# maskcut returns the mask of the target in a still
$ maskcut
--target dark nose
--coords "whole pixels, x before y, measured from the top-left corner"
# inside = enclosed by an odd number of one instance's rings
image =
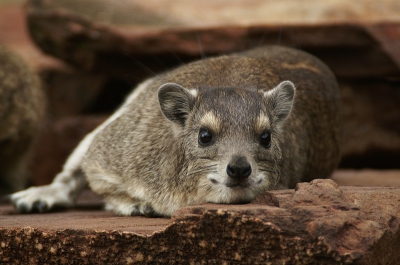
[[[233,178],[237,180],[243,180],[250,176],[250,175],[252,171],[250,164],[248,163],[246,158],[241,156],[237,156],[239,157],[234,157],[228,165],[226,170],[228,175],[232,178]]]

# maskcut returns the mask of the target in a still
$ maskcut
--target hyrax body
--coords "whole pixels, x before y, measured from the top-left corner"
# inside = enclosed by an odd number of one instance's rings
[[[303,51],[274,46],[194,62],[150,79],[141,84],[127,99],[123,106],[102,125],[84,139],[68,160],[63,170],[50,186],[29,189],[13,195],[14,204],[21,211],[45,211],[56,205],[71,206],[87,180],[91,189],[105,197],[107,208],[122,215],[170,216],[178,207],[208,202],[219,203],[238,203],[249,202],[261,192],[272,189],[293,188],[297,182],[328,177],[337,165],[339,158],[340,131],[339,110],[340,101],[337,82],[331,72],[321,61]]]
[[[0,45],[0,194],[10,193],[24,188],[26,184],[26,161],[33,142],[36,136],[44,114],[44,96],[39,83],[37,76],[31,72],[23,61]]]

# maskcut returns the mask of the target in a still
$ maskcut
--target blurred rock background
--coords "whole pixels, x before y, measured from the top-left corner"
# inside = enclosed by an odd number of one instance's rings
[[[139,82],[145,78],[179,65],[199,58],[241,50],[264,44],[281,44],[303,49],[315,55],[328,64],[339,80],[343,102],[343,118],[345,123],[343,157],[339,170],[334,174],[333,179],[342,185],[375,186],[389,185],[400,187],[400,2],[396,0],[364,1],[329,0],[325,1],[297,0],[268,1],[212,0],[199,1],[123,0],[118,1],[106,0],[38,0],[24,1],[0,0],[0,42],[21,56],[41,76],[48,103],[48,109],[45,125],[38,140],[30,167],[32,185],[40,185],[49,183],[62,166],[66,158],[82,137],[98,125],[120,104],[127,93]]]

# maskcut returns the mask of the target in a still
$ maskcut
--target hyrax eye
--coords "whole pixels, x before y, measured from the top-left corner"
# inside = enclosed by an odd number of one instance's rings
[[[198,137],[198,141],[200,145],[205,146],[210,145],[212,143],[213,137],[212,133],[206,128],[200,128]]]
[[[262,133],[260,137],[260,142],[263,147],[268,148],[271,146],[271,133],[268,131],[266,131]]]

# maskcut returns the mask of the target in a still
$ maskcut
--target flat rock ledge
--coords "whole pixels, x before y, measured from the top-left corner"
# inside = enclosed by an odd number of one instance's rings
[[[240,205],[225,205],[211,204],[182,208],[177,211],[171,219],[158,218],[154,219],[139,217],[118,217],[95,208],[81,205],[76,210],[40,215],[16,215],[10,205],[3,205],[0,209],[0,264],[132,264],[136,263],[237,264],[397,264],[400,259],[400,232],[399,228],[400,210],[400,188],[373,188],[339,187],[333,180],[315,180],[310,183],[299,183],[295,190],[272,191],[258,197],[252,204]]]
[[[157,74],[164,67],[169,68],[198,58],[202,52],[206,56],[242,50],[264,44],[279,44],[297,47],[308,51],[324,61],[338,77],[352,78],[398,76],[400,64],[399,42],[400,23],[399,8],[393,0],[386,0],[389,7],[383,16],[375,16],[384,4],[380,2],[376,5],[373,1],[356,6],[350,12],[348,4],[342,5],[334,4],[337,14],[346,14],[345,10],[351,13],[360,11],[361,7],[375,11],[364,14],[358,19],[344,18],[340,15],[328,18],[333,6],[325,3],[316,8],[319,15],[312,21],[308,19],[316,15],[304,14],[300,15],[298,11],[303,6],[311,7],[316,3],[311,1],[288,1],[284,4],[254,0],[251,5],[246,1],[202,1],[199,5],[194,2],[183,1],[172,5],[162,0],[146,1],[124,0],[122,5],[120,1],[86,1],[84,6],[80,0],[59,1],[45,0],[32,0],[27,2],[26,8],[29,31],[32,38],[43,51],[67,62],[82,70],[103,72],[122,76],[143,75],[143,64]],[[267,19],[277,14],[274,9],[285,7],[275,19]],[[157,57],[155,66],[148,56]],[[184,14],[190,14],[187,20],[182,18]],[[177,10],[169,10],[173,6]]]

